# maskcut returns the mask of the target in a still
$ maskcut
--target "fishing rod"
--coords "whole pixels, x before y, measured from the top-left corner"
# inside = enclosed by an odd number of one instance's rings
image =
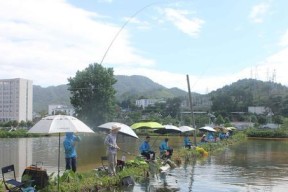
[[[118,150],[127,154],[130,155],[138,157],[139,155],[134,154],[130,152],[120,149],[118,149]]]
[[[129,17],[129,18],[121,27],[114,37],[110,43],[103,56],[100,63],[101,66],[108,52],[119,35],[126,25],[137,15],[145,9],[155,4],[157,4],[157,2],[156,2],[154,3],[153,3],[146,5],[138,10],[133,14]]]
[[[154,146],[154,145],[158,139],[160,135],[159,134],[153,142],[151,146],[152,149]]]

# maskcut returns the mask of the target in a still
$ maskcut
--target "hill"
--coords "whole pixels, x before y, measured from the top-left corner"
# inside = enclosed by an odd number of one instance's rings
[[[280,84],[272,82],[265,82],[253,79],[243,79],[228,85],[227,85],[208,94],[204,95],[193,93],[192,94],[195,110],[203,110],[207,111],[210,110],[211,102],[212,100],[212,111],[224,111],[228,112],[239,111],[247,111],[248,106],[266,106],[271,108],[273,112],[280,113],[287,110],[287,116],[288,114],[288,88]],[[161,85],[154,82],[149,78],[142,76],[126,76],[120,75],[114,77],[118,80],[114,87],[117,93],[116,94],[116,99],[120,102],[128,99],[135,100],[141,98],[166,99],[176,97],[187,97],[187,92],[184,91],[177,88],[173,88],[169,89]],[[70,93],[67,89],[67,85],[52,86],[50,87],[44,88],[40,86],[34,85],[33,100],[33,108],[35,112],[48,111],[48,104],[62,104],[70,106]]]
[[[52,86],[45,88],[42,87],[38,85],[34,85],[33,88],[33,111],[37,113],[44,111],[48,111],[48,105],[51,104],[60,104],[70,106],[70,93],[67,89],[67,85]]]
[[[169,89],[161,85],[154,82],[150,79],[146,77],[137,75],[131,76],[116,75],[115,77],[117,81],[114,86],[116,92],[116,99],[120,102],[127,99],[138,99],[139,97],[148,98],[171,98],[181,96],[186,96],[187,92],[184,91],[177,88],[173,88]],[[68,86],[66,85],[52,86],[45,88],[38,85],[33,85],[33,108],[34,112],[38,113],[42,111],[48,111],[48,105],[53,104],[61,104],[65,105],[70,106],[70,92],[67,90]]]
[[[209,94],[211,99],[213,103],[212,107],[212,111],[220,111],[233,112],[240,111],[244,112],[247,111],[248,106],[263,106],[268,107],[272,109],[273,113],[280,114],[283,109],[288,101],[288,88],[280,84],[272,82],[265,82],[253,79],[243,79],[238,81],[210,93]]]

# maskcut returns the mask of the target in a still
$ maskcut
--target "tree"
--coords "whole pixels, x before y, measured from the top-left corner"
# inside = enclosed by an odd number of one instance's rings
[[[221,125],[225,122],[223,117],[221,116],[223,115],[218,115],[216,119],[216,123],[217,125]]]
[[[22,121],[19,122],[18,126],[22,128],[27,126],[26,122],[22,120]]]
[[[163,116],[169,116],[169,115],[173,118],[178,118],[179,120],[180,112],[181,101],[182,101],[180,97],[175,97],[177,98],[172,98],[167,100],[166,104],[166,108],[163,114],[165,115]]]
[[[71,93],[70,101],[74,108],[76,116],[91,126],[97,126],[108,121],[112,120],[116,109],[115,104],[115,96],[116,92],[112,86],[116,83],[116,79],[114,77],[112,68],[105,68],[99,64],[95,63],[90,65],[82,71],[77,71],[76,76],[68,79],[69,83],[68,85],[68,89]]]

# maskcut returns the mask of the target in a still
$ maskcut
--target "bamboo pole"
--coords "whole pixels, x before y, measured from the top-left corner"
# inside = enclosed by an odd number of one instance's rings
[[[190,76],[186,75],[187,79],[188,91],[189,98],[190,108],[191,114],[192,126],[195,130],[194,131],[193,138],[195,147],[197,145],[196,142],[196,135],[197,129],[196,129],[194,116],[193,107],[191,92],[190,87],[189,77]]]

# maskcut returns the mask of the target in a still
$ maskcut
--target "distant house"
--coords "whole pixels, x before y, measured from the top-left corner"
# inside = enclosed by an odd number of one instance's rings
[[[200,96],[197,95],[196,97],[196,95],[192,97],[192,100],[193,110],[198,111],[210,111],[211,109],[212,103],[211,99],[207,96],[200,95]],[[186,109],[190,109],[190,102],[188,97],[186,97],[181,103],[181,108]]]
[[[141,100],[136,100],[136,106],[138,107],[142,107],[144,109],[150,105],[153,105],[157,102],[159,101],[156,99],[139,99]]]
[[[248,112],[251,113],[258,115],[267,114],[267,113],[272,111],[271,110],[269,107],[259,106],[249,106],[248,108]]]
[[[247,128],[255,126],[254,125],[254,123],[250,122],[231,122],[231,125],[235,127],[239,130],[242,130]]]
[[[279,128],[279,125],[277,124],[271,123],[267,123],[267,124],[260,126],[260,128],[264,128],[273,129]]]
[[[67,115],[73,116],[74,112],[75,112],[73,108],[71,107],[65,106],[67,105],[49,105],[48,108],[48,114],[50,115],[54,115],[58,113],[63,113]]]

